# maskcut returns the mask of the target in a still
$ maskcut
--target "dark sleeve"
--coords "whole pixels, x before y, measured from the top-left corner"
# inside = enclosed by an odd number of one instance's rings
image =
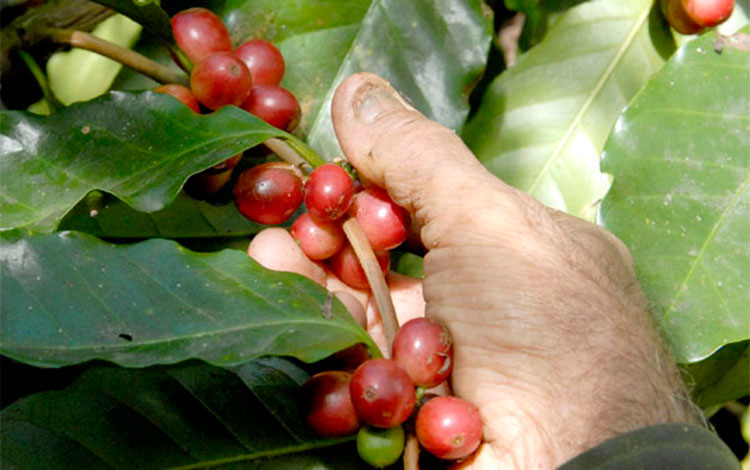
[[[729,448],[713,433],[701,427],[687,424],[671,423],[644,428],[624,434],[603,443],[574,458],[561,466],[558,470],[663,470],[667,469],[696,470],[740,470],[740,463]]]

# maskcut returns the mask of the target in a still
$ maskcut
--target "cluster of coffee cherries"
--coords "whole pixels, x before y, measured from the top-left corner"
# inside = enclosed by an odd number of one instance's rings
[[[341,437],[357,433],[357,447],[360,457],[373,466],[381,468],[396,462],[402,454],[405,443],[404,425],[414,432],[422,448],[439,458],[449,460],[461,459],[473,453],[481,443],[482,425],[478,409],[472,404],[455,396],[438,396],[424,391],[440,385],[451,375],[453,358],[452,340],[448,330],[444,325],[426,318],[417,318],[405,323],[399,330],[393,342],[391,359],[379,358],[366,360],[352,373],[341,371],[325,371],[314,375],[302,386],[301,409],[307,424],[318,434],[329,437]]]
[[[677,31],[683,34],[698,34],[709,28],[716,26],[727,20],[733,11],[734,5],[734,0],[661,0],[661,8],[664,15],[670,25]]]
[[[260,39],[247,40],[234,48],[228,30],[219,17],[206,8],[190,8],[174,15],[171,20],[172,32],[177,44],[193,65],[190,75],[190,88],[177,84],[166,84],[153,89],[173,96],[197,113],[214,111],[228,105],[238,106],[274,126],[287,131],[293,130],[299,121],[300,105],[292,93],[279,85],[285,73],[285,61],[280,51],[270,42]],[[211,194],[217,191],[230,179],[232,169],[241,158],[241,153],[212,168],[198,177],[202,193]]]
[[[364,271],[342,228],[342,220],[347,216],[355,218],[365,235],[384,274],[388,271],[390,259],[389,250],[401,244],[407,238],[410,219],[408,213],[392,201],[385,190],[377,187],[362,188],[343,167],[331,162],[315,168],[303,182],[304,176],[295,166],[282,162],[270,162],[255,166],[241,173],[233,188],[234,201],[239,211],[249,219],[259,223],[274,225],[284,223],[304,202],[307,211],[296,218],[291,226],[290,233],[310,261],[325,262],[330,270],[344,283],[356,289],[369,289],[369,284]]]

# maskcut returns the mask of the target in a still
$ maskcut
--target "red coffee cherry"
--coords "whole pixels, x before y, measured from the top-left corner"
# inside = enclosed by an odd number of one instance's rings
[[[298,242],[301,248],[308,258],[315,261],[326,259],[333,255],[341,249],[346,241],[346,237],[341,227],[337,224],[316,221],[307,212],[297,217],[290,229],[290,233],[294,239]]]
[[[310,214],[316,219],[322,221],[334,221],[345,215],[352,203],[354,192],[354,181],[344,169],[334,163],[328,163],[314,169],[305,182],[304,194],[305,204]]]
[[[302,180],[298,171],[291,165],[278,162],[270,162],[253,167],[241,173],[233,189],[234,201],[239,211],[247,218],[258,223],[273,225],[282,223],[288,219],[302,203]]]
[[[415,404],[415,388],[406,372],[395,362],[388,359],[379,358],[366,361],[355,370],[350,383],[350,395],[355,409],[362,420],[369,425],[384,428],[390,428],[401,424],[410,416]]]
[[[452,340],[449,332],[443,324],[424,317],[411,320],[401,326],[394,339],[392,346],[392,359],[398,363],[408,374],[413,382],[418,386],[426,388],[435,387],[447,379],[452,371],[453,355]]]
[[[481,418],[477,409],[474,405],[457,397],[450,396],[434,397],[428,401],[418,410],[416,421],[416,435],[423,448],[438,458],[452,460],[466,457],[475,451],[481,442],[482,434],[482,425]]]
[[[394,248],[403,242],[407,238],[410,220],[408,214],[404,209],[393,202],[385,190],[375,187],[371,187],[355,194],[349,214],[355,217],[368,240],[373,250],[388,250]]]
[[[329,268],[340,280],[351,287],[358,289],[369,289],[370,286],[364,271],[351,245],[345,244],[343,248],[332,256],[328,261]],[[388,251],[381,250],[374,253],[384,275],[387,273],[390,261],[390,256]]]
[[[249,95],[252,85],[251,76],[244,63],[230,52],[217,52],[206,57],[193,68],[190,79],[190,83],[193,94],[200,103],[210,109],[215,110],[227,105],[240,106]]]
[[[681,0],[685,11],[692,20],[699,25],[705,27],[713,27],[727,20],[732,13],[734,6],[734,0]]]
[[[211,54],[216,52],[232,50],[232,43],[227,29],[219,17],[209,10],[202,8],[191,8],[175,14],[171,20],[172,31],[176,42],[181,49],[194,64]]]
[[[250,71],[254,85],[279,85],[284,75],[285,69],[285,62],[282,54],[273,44],[267,41],[258,39],[254,39],[243,43],[235,49],[235,54],[243,60]]]
[[[681,34],[695,34],[701,32],[704,28],[691,19],[685,10],[682,0],[661,0],[660,4],[662,12],[669,25]]]
[[[271,125],[283,130],[290,131],[294,129],[299,122],[300,108],[299,103],[292,93],[281,87],[274,85],[259,85],[253,86],[247,99],[242,103],[241,107],[250,113],[262,119]]]
[[[306,381],[302,387],[300,408],[308,426],[319,435],[330,437],[341,437],[353,434],[360,428],[360,422],[352,403],[349,390],[351,374],[340,371],[328,371],[316,374]]]
[[[174,97],[187,106],[195,112],[200,114],[200,107],[198,102],[191,91],[191,90],[184,86],[177,84],[165,84],[154,88],[153,91],[170,95]]]

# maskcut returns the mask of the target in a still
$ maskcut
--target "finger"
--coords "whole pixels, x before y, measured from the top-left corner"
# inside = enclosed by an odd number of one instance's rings
[[[338,88],[333,99],[332,114],[334,127],[344,153],[365,179],[385,188],[396,202],[414,214],[418,222],[427,225],[422,233],[423,242],[429,248],[446,241],[441,236],[444,228],[462,221],[468,226],[476,223],[482,213],[473,209],[478,205],[491,206],[505,217],[504,226],[513,227],[516,221],[525,217],[525,203],[536,204],[524,195],[501,182],[483,167],[455,133],[439,124],[429,120],[406,103],[383,79],[371,74],[356,74],[346,79]]]
[[[277,271],[291,272],[303,275],[321,285],[326,286],[326,274],[321,266],[308,259],[297,243],[285,229],[277,227],[272,227],[263,230],[255,236],[248,247],[247,254],[264,267]]]
[[[352,316],[363,328],[367,328],[367,320],[365,308],[361,302],[351,294],[345,291],[335,291],[333,293],[344,305]]]

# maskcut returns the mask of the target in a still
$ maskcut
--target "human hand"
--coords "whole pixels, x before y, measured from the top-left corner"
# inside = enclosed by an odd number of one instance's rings
[[[446,323],[454,339],[453,393],[478,405],[484,424],[484,445],[462,468],[479,469],[518,468],[553,468],[594,445],[629,430],[663,422],[693,422],[692,408],[674,363],[657,332],[635,277],[631,258],[624,245],[605,229],[547,208],[529,196],[506,185],[487,171],[453,132],[429,120],[408,105],[382,79],[370,74],[357,74],[342,82],[333,99],[332,112],[334,127],[344,153],[363,178],[387,189],[394,201],[411,211],[428,252],[424,260],[426,315]]]

